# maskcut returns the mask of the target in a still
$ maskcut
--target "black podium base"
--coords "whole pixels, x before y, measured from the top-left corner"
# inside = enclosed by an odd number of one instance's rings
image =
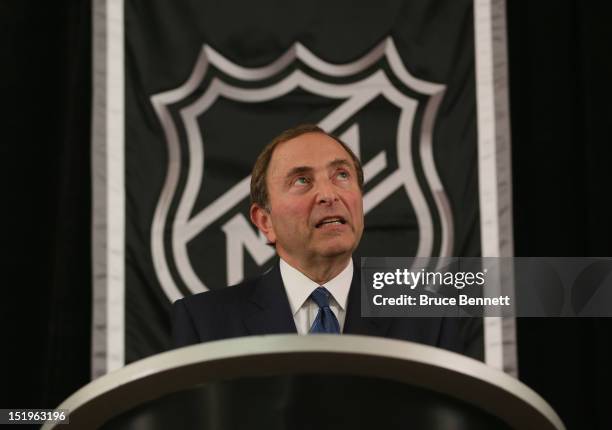
[[[261,428],[272,430],[297,429],[354,429],[367,428],[373,429],[456,430],[476,430],[509,429],[507,425],[488,413],[461,401],[421,388],[395,381],[368,377],[318,374],[310,375],[245,378],[237,380],[213,382],[196,388],[167,395],[125,412],[105,424],[102,429],[124,430],[199,429],[222,430]]]

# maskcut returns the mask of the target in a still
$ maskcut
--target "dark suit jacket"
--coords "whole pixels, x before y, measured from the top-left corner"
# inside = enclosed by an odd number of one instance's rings
[[[278,262],[273,268],[259,277],[242,283],[236,286],[214,290],[186,297],[175,302],[173,308],[173,338],[175,347],[222,339],[254,335],[290,333],[297,333],[290,307],[280,272]],[[411,341],[438,347],[468,355],[482,360],[482,323],[480,319],[472,318],[437,318],[433,317],[415,318],[368,318],[360,316],[360,267],[356,265],[349,293],[347,311],[343,333],[374,336]]]

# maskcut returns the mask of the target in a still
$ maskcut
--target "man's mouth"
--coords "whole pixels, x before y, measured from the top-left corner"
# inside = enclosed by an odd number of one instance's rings
[[[346,220],[342,217],[326,217],[317,223],[315,227],[319,228],[325,225],[334,224],[341,225],[346,224]]]

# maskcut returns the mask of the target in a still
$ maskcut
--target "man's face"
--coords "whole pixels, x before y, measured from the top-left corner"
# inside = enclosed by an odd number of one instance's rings
[[[294,264],[321,261],[321,259],[350,256],[357,246],[363,231],[363,216],[362,195],[359,187],[356,169],[351,157],[337,141],[323,133],[307,133],[280,144],[274,150],[267,172],[267,181],[270,213],[263,217],[264,225],[262,229],[270,242],[275,242],[277,253],[289,262]]]

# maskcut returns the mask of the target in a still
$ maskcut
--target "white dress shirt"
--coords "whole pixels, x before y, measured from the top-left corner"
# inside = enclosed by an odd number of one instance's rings
[[[347,267],[343,270],[334,278],[322,285],[316,283],[298,270],[290,265],[281,258],[280,261],[280,270],[282,279],[287,295],[297,331],[301,335],[308,334],[311,327],[315,320],[319,310],[318,306],[310,296],[313,291],[320,286],[325,287],[330,293],[330,307],[338,320],[341,332],[343,332],[349,291],[353,275],[353,266],[352,259],[349,260]]]

